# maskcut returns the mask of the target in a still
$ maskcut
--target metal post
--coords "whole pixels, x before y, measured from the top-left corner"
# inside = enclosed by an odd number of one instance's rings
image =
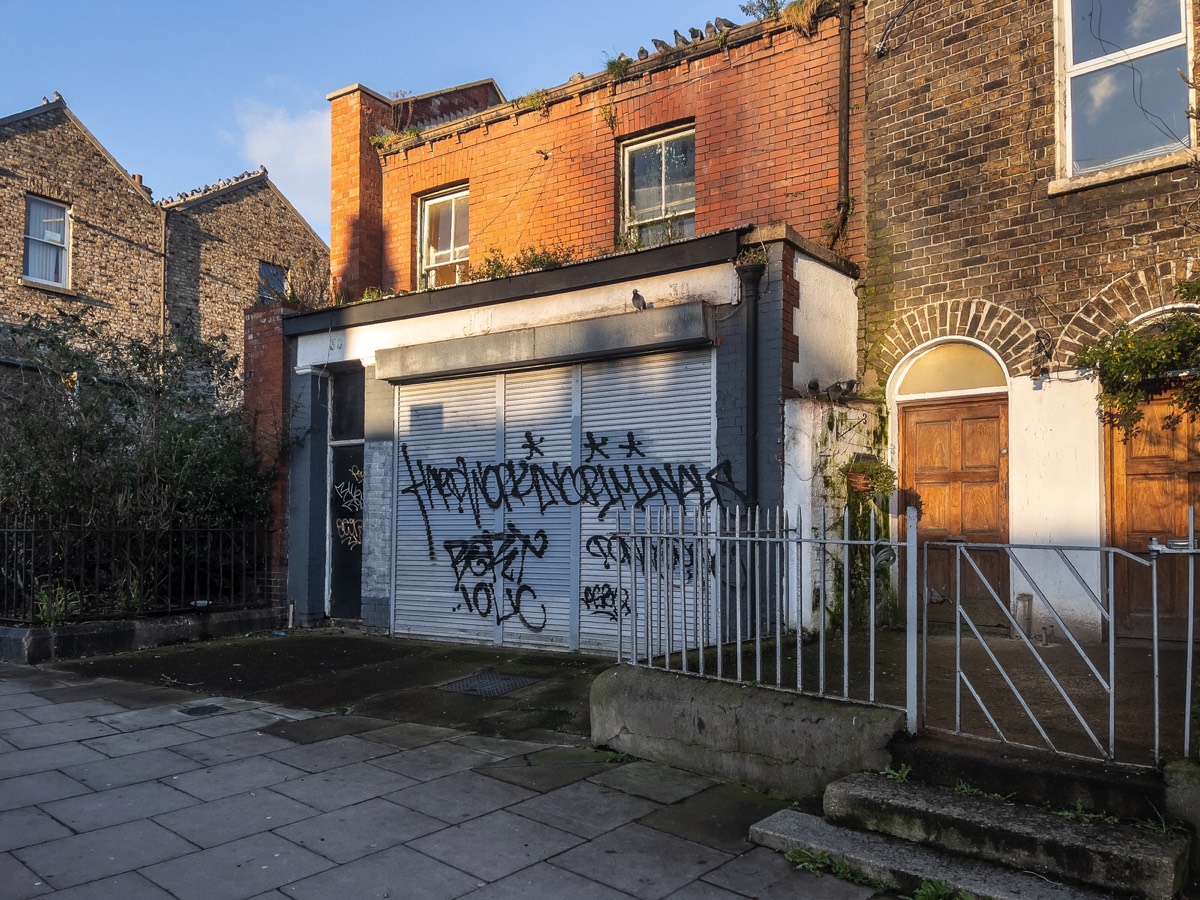
[[[906,680],[906,728],[911,735],[918,731],[917,685],[917,647],[918,625],[917,576],[918,556],[917,545],[918,513],[916,508],[910,505],[906,509]]]

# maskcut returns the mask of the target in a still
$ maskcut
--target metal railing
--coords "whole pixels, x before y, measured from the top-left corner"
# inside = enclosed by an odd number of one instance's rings
[[[869,505],[805,528],[796,516],[773,509],[643,510],[620,517],[615,536],[622,546],[617,585],[630,596],[629,612],[620,616],[618,658],[628,663],[903,710],[909,731],[930,730],[1073,757],[1142,767],[1160,764],[1165,753],[1191,755],[1196,538],[1192,523],[1186,540],[1152,545],[1144,555],[1112,547],[919,541],[916,509],[907,510],[905,539],[886,535],[887,513]],[[1186,579],[1175,570],[1175,583],[1186,581],[1186,609],[1176,615],[1187,627],[1179,642],[1165,641],[1159,627],[1164,561],[1173,555],[1186,569]],[[1117,614],[1121,602],[1141,604],[1148,622],[1145,640],[1124,640]]]
[[[271,532],[262,528],[181,527],[159,530],[135,528],[101,528],[57,523],[0,521],[0,622],[19,625],[49,626],[69,622],[157,615],[186,611],[244,608],[269,604]]]

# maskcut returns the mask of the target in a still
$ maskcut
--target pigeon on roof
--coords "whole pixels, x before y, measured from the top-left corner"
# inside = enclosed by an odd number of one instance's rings
[[[638,49],[637,53],[637,57],[639,60],[643,60],[647,59],[650,54],[649,53],[644,46]]]
[[[678,29],[675,29],[673,33],[676,47],[685,47],[689,45],[688,39],[681,34]]]
[[[652,42],[658,52],[665,52],[671,50],[671,46],[664,41],[657,38],[652,38]]]

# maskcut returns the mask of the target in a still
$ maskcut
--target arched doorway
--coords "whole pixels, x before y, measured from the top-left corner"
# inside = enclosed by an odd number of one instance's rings
[[[1007,627],[1007,621],[991,592],[1008,603],[1008,563],[1002,551],[976,551],[971,554],[984,576],[982,580],[967,566],[958,566],[954,550],[938,545],[959,542],[974,544],[1007,543],[1009,535],[1008,482],[1008,377],[1003,365],[986,348],[972,341],[952,340],[922,348],[900,366],[893,377],[892,395],[899,413],[898,437],[901,487],[917,492],[921,501],[920,538],[931,622],[953,623],[955,597],[960,595],[973,621],[981,627]]]

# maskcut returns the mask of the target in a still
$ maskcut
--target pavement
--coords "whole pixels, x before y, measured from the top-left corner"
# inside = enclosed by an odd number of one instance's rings
[[[600,658],[451,647],[327,632],[215,642],[42,667],[0,664],[0,900],[37,897],[137,900],[144,898],[557,898],[806,898],[858,900],[879,896],[869,888],[797,870],[778,853],[748,843],[749,826],[791,803],[741,787],[586,745],[586,688],[609,661]],[[459,676],[525,673],[528,684],[499,697],[454,694],[440,688]]]

